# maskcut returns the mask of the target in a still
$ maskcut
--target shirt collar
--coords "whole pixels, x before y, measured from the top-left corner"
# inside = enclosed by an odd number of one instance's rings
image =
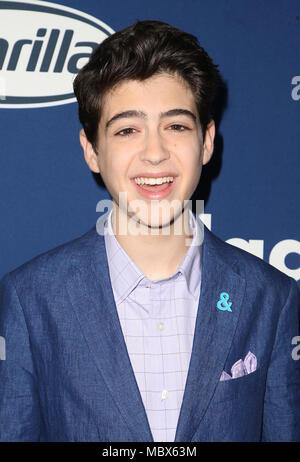
[[[110,275],[113,290],[116,304],[121,303],[141,282],[145,283],[148,279],[128,255],[119,243],[114,234],[111,221],[113,210],[112,208],[106,219],[104,226],[104,237]],[[204,228],[200,219],[189,210],[189,224],[193,231],[193,235],[192,242],[187,252],[183,258],[176,272],[170,277],[151,282],[157,283],[179,277],[184,277],[190,294],[196,299],[201,280],[201,257]]]
[[[198,293],[197,291],[200,285],[201,281],[201,271],[202,249],[202,245],[204,234],[204,227],[202,222],[189,208],[189,224],[193,231],[193,237],[192,242],[189,248],[179,266],[177,272],[181,272],[185,278],[188,289],[191,295],[196,299]]]

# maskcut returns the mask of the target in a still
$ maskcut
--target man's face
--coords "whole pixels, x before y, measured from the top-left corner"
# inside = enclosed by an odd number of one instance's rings
[[[160,74],[143,81],[130,80],[121,82],[113,91],[108,92],[104,100],[102,114],[98,129],[97,156],[81,130],[81,141],[87,162],[92,171],[100,173],[107,188],[113,199],[117,213],[121,209],[136,220],[149,227],[165,226],[180,215],[185,201],[190,199],[199,181],[203,163],[208,162],[213,152],[214,123],[211,122],[206,132],[203,145],[201,128],[195,101],[193,94],[189,87],[177,77],[166,74]],[[153,174],[161,178],[172,177],[174,182],[160,185],[142,185]],[[127,212],[119,202],[119,192],[127,192]],[[143,201],[143,207],[137,208],[136,203],[131,212],[128,212],[128,204],[134,204],[135,200]],[[170,203],[175,200],[177,205],[170,208]],[[154,213],[163,207],[165,212]],[[157,180],[158,184],[167,180]],[[165,213],[167,207],[169,212]]]

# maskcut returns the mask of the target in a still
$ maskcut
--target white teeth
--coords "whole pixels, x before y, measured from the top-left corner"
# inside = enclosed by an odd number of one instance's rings
[[[168,182],[173,182],[173,177],[167,177],[153,178],[137,177],[136,179],[135,177],[135,181],[139,186],[140,184],[159,185]]]

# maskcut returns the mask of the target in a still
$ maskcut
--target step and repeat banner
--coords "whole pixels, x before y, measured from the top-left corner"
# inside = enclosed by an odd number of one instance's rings
[[[300,282],[300,146],[300,2],[296,0],[172,0],[144,2],[137,0],[78,0],[50,2],[38,1],[0,1],[0,124],[1,136],[0,153],[0,277],[35,256],[82,234],[92,227],[100,216],[96,206],[100,200],[111,197],[86,166],[79,142],[79,124],[72,83],[78,71],[87,61],[94,48],[109,35],[139,20],[151,19],[163,21],[197,36],[199,41],[219,67],[224,85],[218,97],[215,115],[217,133],[214,157],[204,168],[200,184],[192,199],[204,199],[203,221],[219,237],[258,256]]]

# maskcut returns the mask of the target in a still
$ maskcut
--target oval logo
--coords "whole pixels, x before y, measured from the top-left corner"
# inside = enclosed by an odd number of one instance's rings
[[[101,21],[80,11],[62,5],[41,1],[12,1],[0,1],[0,108],[28,108],[59,105],[76,101],[72,88],[73,81],[80,68],[87,62],[92,51],[108,36],[115,31]]]

